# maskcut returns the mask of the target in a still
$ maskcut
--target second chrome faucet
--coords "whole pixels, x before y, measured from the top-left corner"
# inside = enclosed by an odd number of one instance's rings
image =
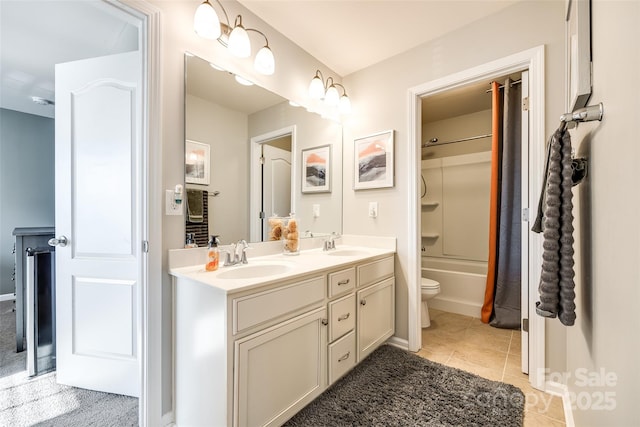
[[[247,240],[242,239],[235,244],[231,244],[232,250],[222,250],[225,254],[225,260],[223,266],[231,266],[239,264],[248,264],[246,250],[251,248],[246,241]]]

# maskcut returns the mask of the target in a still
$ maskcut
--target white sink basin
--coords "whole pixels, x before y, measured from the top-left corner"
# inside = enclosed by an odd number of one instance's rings
[[[292,269],[292,265],[281,263],[255,264],[251,264],[227,267],[225,268],[221,267],[222,271],[219,272],[216,277],[220,279],[249,279],[281,274],[286,273]]]
[[[369,254],[369,252],[363,250],[355,249],[345,249],[341,250],[339,249],[334,251],[329,251],[328,250],[327,255],[334,256],[365,256]]]

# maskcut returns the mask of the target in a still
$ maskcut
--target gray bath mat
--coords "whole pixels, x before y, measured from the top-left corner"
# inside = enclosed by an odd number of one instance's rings
[[[285,426],[497,426],[522,426],[525,397],[521,390],[512,385],[488,380],[467,372],[435,363],[408,352],[389,345],[383,345],[349,373],[287,422]]]

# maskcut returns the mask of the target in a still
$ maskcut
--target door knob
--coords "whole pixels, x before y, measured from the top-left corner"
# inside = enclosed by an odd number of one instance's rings
[[[68,243],[68,239],[63,235],[57,238],[53,238],[48,240],[48,244],[51,246],[56,246],[65,247]]]

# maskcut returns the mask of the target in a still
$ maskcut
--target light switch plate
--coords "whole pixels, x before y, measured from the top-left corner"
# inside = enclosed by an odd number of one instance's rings
[[[318,218],[320,215],[320,205],[318,204],[313,204],[312,206],[313,216],[314,218]]]
[[[378,215],[378,202],[369,202],[369,207],[368,211],[369,215],[368,216],[372,218],[376,218]]]
[[[166,190],[165,207],[165,211],[166,215],[173,215],[175,216],[182,215],[183,211],[182,207],[184,203],[176,204],[174,198],[174,190]]]

